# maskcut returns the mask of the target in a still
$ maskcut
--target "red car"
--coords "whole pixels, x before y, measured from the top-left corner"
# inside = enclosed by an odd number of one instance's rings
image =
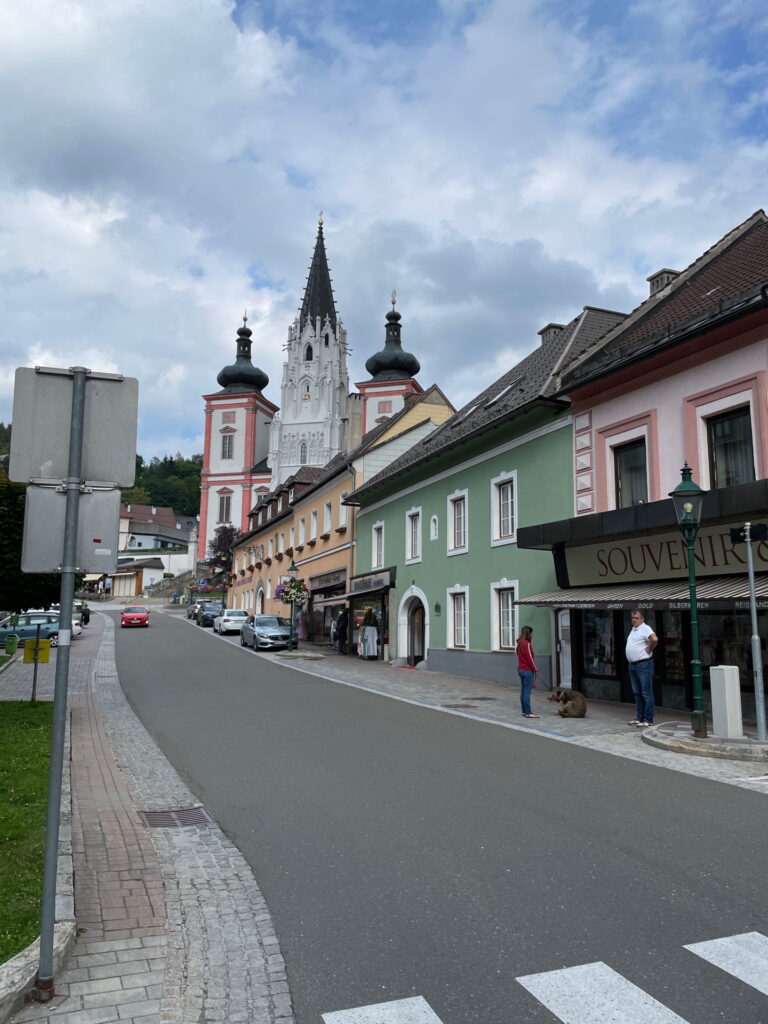
[[[121,627],[132,626],[143,626],[148,627],[149,623],[149,612],[147,608],[139,606],[128,606],[121,611]]]

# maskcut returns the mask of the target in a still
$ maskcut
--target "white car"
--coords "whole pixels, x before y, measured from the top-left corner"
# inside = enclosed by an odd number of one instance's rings
[[[232,632],[239,633],[246,619],[248,614],[245,610],[235,609],[227,609],[213,619],[213,631],[222,634]]]

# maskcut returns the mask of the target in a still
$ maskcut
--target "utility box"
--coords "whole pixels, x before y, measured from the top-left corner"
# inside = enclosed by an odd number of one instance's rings
[[[710,668],[710,679],[713,725],[713,735],[718,738],[743,739],[743,729],[739,669],[735,666],[717,666]]]

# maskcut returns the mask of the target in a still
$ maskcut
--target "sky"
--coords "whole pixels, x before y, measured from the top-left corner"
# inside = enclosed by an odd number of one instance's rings
[[[390,293],[397,290],[404,346],[421,360],[421,385],[437,384],[458,408],[535,347],[545,323],[570,321],[586,305],[629,311],[648,294],[647,276],[662,267],[680,269],[768,201],[768,8],[763,0],[144,0],[0,0],[0,421],[10,421],[15,367],[79,365],[140,379],[139,452],[145,457],[202,452],[204,394],[218,390],[215,374],[234,359],[237,329],[246,308],[253,333],[253,361],[271,377],[264,394],[278,405],[284,342],[301,300],[321,209],[337,307],[348,332],[350,381],[365,381],[364,361],[382,346]]]

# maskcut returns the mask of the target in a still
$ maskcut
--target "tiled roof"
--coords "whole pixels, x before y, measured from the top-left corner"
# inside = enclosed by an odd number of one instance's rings
[[[628,316],[623,324],[610,332],[570,370],[562,375],[562,394],[582,382],[608,372],[665,342],[669,334],[686,326],[707,320],[768,281],[768,218],[760,209],[746,221],[734,229],[703,254],[674,280],[655,295],[649,297]]]
[[[138,523],[155,523],[176,529],[176,517],[172,508],[168,507],[145,505],[130,503],[121,503],[120,518],[127,518]]]
[[[586,306],[583,311],[550,340],[545,342],[473,399],[419,444],[408,451],[356,491],[352,497],[357,497],[402,472],[432,459],[463,441],[499,426],[536,400],[551,398],[554,392],[553,374],[574,351],[580,353],[623,318],[625,314]]]

